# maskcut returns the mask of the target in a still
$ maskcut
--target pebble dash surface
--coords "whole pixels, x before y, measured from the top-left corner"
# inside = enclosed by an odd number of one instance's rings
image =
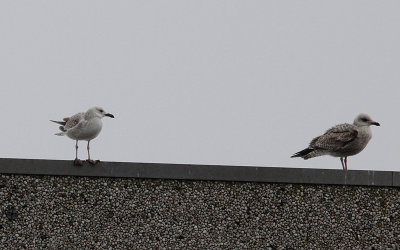
[[[303,248],[322,249],[400,249],[400,190],[395,188],[347,186],[276,184],[233,182],[162,180],[138,179],[30,176],[0,175],[0,249],[66,249],[198,249],[299,249]]]

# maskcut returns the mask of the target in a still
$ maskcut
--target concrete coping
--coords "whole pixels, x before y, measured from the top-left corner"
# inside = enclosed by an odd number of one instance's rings
[[[26,159],[0,158],[0,174],[40,175],[59,176],[113,177],[132,178],[147,178],[185,180],[230,181],[249,182],[278,183],[309,184],[346,185],[358,185],[375,186],[400,187],[400,172],[386,171],[350,170],[346,171],[329,169],[288,168],[268,167],[244,166],[210,165],[178,164],[150,163],[112,162],[101,162],[93,166],[85,162],[84,166],[74,166],[72,161],[58,160]]]

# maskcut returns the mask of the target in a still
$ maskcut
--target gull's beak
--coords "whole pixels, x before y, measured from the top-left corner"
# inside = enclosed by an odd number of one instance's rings
[[[111,113],[107,113],[104,115],[112,118],[114,118],[114,115],[110,114]]]
[[[370,124],[372,125],[379,126],[381,125],[377,122],[371,121]]]

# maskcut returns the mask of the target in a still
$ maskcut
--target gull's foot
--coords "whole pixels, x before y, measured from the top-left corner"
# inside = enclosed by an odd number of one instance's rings
[[[86,161],[92,165],[94,165],[98,163],[99,162],[101,161],[99,160],[93,160],[89,159]]]
[[[83,166],[83,162],[77,158],[76,158],[73,163],[74,163],[75,166]]]

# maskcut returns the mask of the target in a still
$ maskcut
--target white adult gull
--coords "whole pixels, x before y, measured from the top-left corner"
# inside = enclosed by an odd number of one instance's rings
[[[378,122],[373,121],[367,114],[359,114],[354,120],[353,124],[346,123],[337,125],[328,130],[322,135],[315,138],[310,142],[309,147],[292,155],[291,157],[300,157],[306,160],[315,157],[325,155],[329,155],[340,158],[342,164],[343,170],[347,170],[347,157],[355,155],[361,152],[365,148],[372,136],[370,125],[381,126]]]
[[[76,141],[76,156],[74,162],[74,164],[79,166],[83,165],[82,161],[78,159],[78,140],[86,140],[87,142],[88,162],[92,164],[97,164],[98,160],[95,161],[90,159],[90,149],[89,145],[91,140],[97,137],[100,132],[102,128],[102,123],[101,119],[106,116],[113,118],[115,117],[111,114],[105,112],[102,108],[98,107],[94,107],[85,112],[78,113],[70,117],[64,118],[63,121],[59,121],[49,120],[63,126],[58,127],[63,132],[54,134],[60,136],[65,135],[72,139]]]

